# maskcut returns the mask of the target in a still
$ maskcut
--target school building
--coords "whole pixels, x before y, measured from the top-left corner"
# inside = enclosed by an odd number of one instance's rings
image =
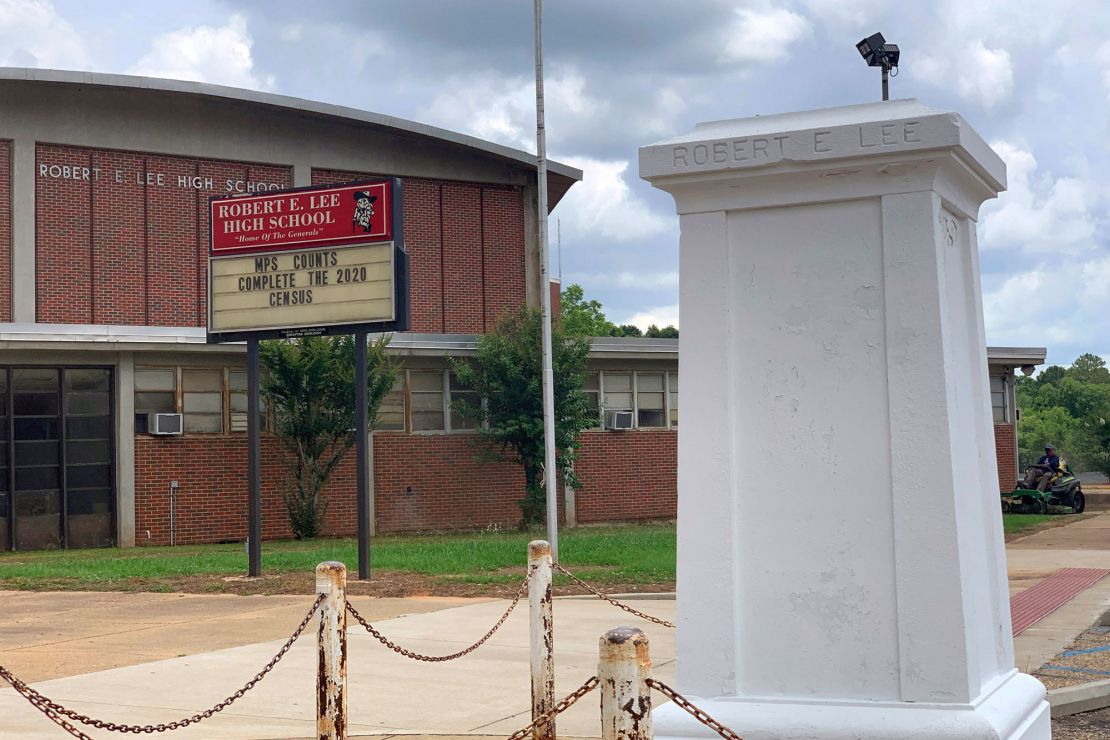
[[[0,550],[232,541],[245,539],[247,529],[245,348],[242,344],[206,344],[208,197],[395,176],[404,182],[404,242],[409,256],[411,331],[395,335],[391,350],[403,359],[403,376],[384,404],[373,444],[374,528],[378,533],[515,526],[524,477],[515,464],[478,462],[471,425],[450,410],[460,393],[446,358],[465,357],[505,311],[540,302],[534,155],[468,136],[384,115],[265,93],[197,83],[90,73],[0,68],[0,340]],[[585,391],[598,411],[599,428],[585,433],[576,470],[583,486],[563,494],[560,511],[572,523],[673,518],[677,508],[678,340],[598,338]],[[989,349],[1001,488],[1011,487],[1016,471],[1012,380],[1015,370],[1044,362],[1044,349]],[[291,535],[279,489],[286,469],[276,439],[263,435],[263,533],[268,539]],[[328,534],[355,533],[354,467],[349,458],[329,483]],[[552,161],[547,174],[551,209],[583,175],[573,168]],[[182,434],[156,434],[149,421],[158,413],[181,413]],[[605,429],[604,409],[630,409],[630,430]]]

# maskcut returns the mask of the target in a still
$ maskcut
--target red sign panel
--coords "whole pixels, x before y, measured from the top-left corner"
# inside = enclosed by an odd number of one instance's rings
[[[211,251],[213,255],[333,246],[354,243],[391,241],[393,237],[391,181],[376,181],[344,185],[295,189],[243,197],[216,198],[211,201]]]

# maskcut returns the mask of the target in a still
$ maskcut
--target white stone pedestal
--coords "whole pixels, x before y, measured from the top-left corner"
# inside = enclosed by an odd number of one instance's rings
[[[674,196],[681,219],[681,387],[684,421],[679,439],[678,689],[748,739],[1049,738],[1049,713],[1042,684],[1015,671],[989,396],[975,226],[979,205],[1005,188],[1005,165],[962,118],[909,100],[703,124],[690,134],[640,150],[641,176]],[[709,737],[711,732],[671,705],[656,712],[656,737]]]

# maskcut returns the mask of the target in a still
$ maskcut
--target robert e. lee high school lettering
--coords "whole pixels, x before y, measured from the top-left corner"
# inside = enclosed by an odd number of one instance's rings
[[[120,169],[105,170],[99,167],[89,167],[66,164],[40,163],[38,173],[41,178],[55,180],[98,182],[103,180],[120,184],[127,183],[141,186],[156,187],[172,187],[208,191],[214,190],[216,186],[215,178],[189,175],[169,175],[165,173],[148,170],[144,171],[128,171]],[[284,186],[278,183],[228,178],[221,183],[226,193],[252,193],[278,190]]]

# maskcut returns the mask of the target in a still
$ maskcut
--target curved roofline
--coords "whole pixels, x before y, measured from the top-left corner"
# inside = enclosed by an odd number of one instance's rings
[[[201,82],[93,72],[0,66],[0,80],[77,84],[117,88],[127,88],[193,95],[264,105],[331,118],[368,124],[432,138],[485,152],[517,162],[531,170],[537,169],[536,155],[525,151],[487,141],[476,137],[401,118],[343,106],[272,93]],[[583,176],[582,170],[548,159],[548,172],[581,182]]]

